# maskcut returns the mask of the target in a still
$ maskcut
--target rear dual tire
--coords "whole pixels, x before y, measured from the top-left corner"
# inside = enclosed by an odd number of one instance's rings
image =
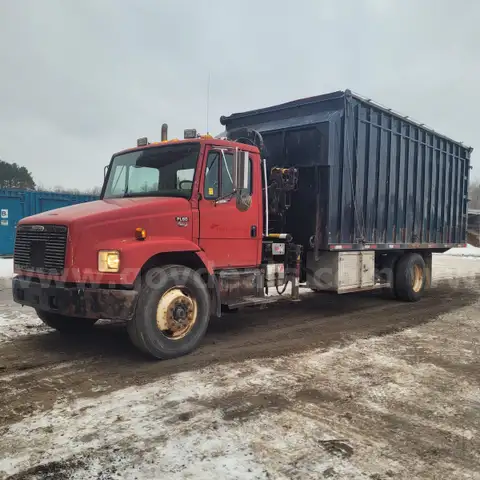
[[[393,293],[397,299],[408,302],[417,302],[422,298],[426,285],[426,272],[425,261],[421,255],[414,253],[407,253],[400,258],[395,265],[394,274],[394,284]]]

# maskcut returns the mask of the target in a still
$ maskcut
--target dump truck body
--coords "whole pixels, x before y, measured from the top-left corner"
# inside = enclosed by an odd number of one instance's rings
[[[468,182],[471,149],[388,109],[350,93],[340,91],[267,108],[221,117],[228,132],[243,127],[251,128],[261,133],[266,147],[268,166],[296,167],[299,171],[299,188],[292,196],[292,208],[288,211],[287,230],[304,244],[313,237],[316,249],[327,250],[340,248],[359,249],[374,247],[379,249],[449,248],[466,242]]]

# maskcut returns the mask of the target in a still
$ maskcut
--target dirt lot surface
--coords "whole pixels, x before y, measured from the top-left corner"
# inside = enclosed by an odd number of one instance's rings
[[[439,267],[434,286],[419,304],[402,304],[373,293],[343,296],[309,294],[299,303],[277,303],[262,310],[250,309],[212,322],[202,347],[191,355],[171,361],[155,362],[144,358],[130,344],[123,325],[104,323],[87,335],[66,338],[39,324],[30,310],[11,304],[8,287],[0,291],[0,313],[11,326],[0,334],[0,479],[87,479],[234,478],[429,479],[480,479],[480,260],[453,259],[437,261]]]

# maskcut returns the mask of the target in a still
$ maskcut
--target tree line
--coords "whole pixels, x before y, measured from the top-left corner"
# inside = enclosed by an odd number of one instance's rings
[[[66,194],[77,195],[86,195],[99,196],[101,192],[101,187],[96,186],[89,189],[83,189],[67,188],[58,185],[53,187],[46,187],[39,183],[36,188],[37,191],[49,192]]]

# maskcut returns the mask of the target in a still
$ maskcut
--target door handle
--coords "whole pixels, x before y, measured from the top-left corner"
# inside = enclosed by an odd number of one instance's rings
[[[256,237],[257,235],[257,227],[258,226],[255,225],[251,226],[251,228],[250,233],[251,237]]]

